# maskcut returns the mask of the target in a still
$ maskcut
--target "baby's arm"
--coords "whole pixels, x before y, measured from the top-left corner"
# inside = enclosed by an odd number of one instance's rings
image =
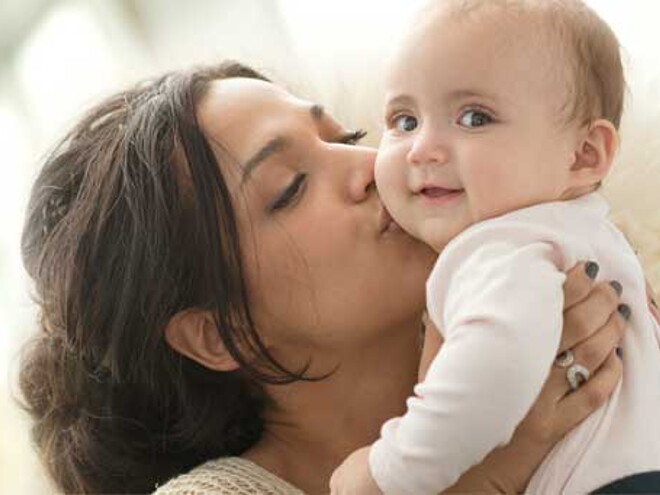
[[[344,460],[339,468],[333,474],[330,482],[330,486],[332,495],[346,495],[350,494],[371,495],[378,495],[382,494],[371,474],[368,461],[370,446],[356,450]],[[424,343],[418,373],[418,381],[423,381],[430,365],[442,345],[442,337],[426,313],[423,319],[425,328],[424,335]],[[468,483],[472,482],[471,478]]]
[[[418,382],[422,382],[425,378],[427,372],[433,360],[437,354],[442,344],[443,339],[440,333],[433,323],[426,317],[424,322],[425,328],[424,341],[418,373]]]
[[[440,261],[429,280],[428,301],[431,318],[445,331],[445,341],[440,354],[432,363],[425,381],[415,387],[416,397],[409,398],[407,415],[384,424],[381,439],[374,444],[370,454],[371,473],[385,493],[438,493],[452,484],[467,469],[481,460],[494,448],[507,442],[535,399],[548,373],[560,339],[564,275],[557,267],[565,264],[554,245],[547,242],[528,242],[528,231],[517,236],[515,232],[497,233],[495,241],[482,231],[453,244],[453,248]]]

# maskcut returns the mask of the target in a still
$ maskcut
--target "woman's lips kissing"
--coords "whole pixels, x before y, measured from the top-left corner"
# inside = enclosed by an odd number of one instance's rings
[[[400,226],[395,222],[387,210],[383,205],[380,210],[379,223],[379,230],[381,234],[387,232],[398,232],[402,230]]]

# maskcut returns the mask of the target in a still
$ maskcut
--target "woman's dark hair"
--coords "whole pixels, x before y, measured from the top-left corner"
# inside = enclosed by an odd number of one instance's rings
[[[169,74],[115,95],[92,109],[49,156],[33,187],[22,242],[24,264],[34,282],[42,329],[27,347],[21,361],[20,384],[25,406],[34,420],[32,435],[42,459],[57,487],[67,492],[150,492],[158,484],[210,458],[239,454],[259,440],[266,397],[259,383],[287,383],[304,377],[281,366],[265,349],[252,324],[242,273],[240,244],[230,196],[212,149],[197,122],[196,107],[213,80],[237,77],[268,79],[244,65],[229,63]],[[206,369],[169,348],[162,333],[171,316],[186,308],[207,308],[215,313],[218,332],[230,353],[241,365],[239,371],[221,373]]]

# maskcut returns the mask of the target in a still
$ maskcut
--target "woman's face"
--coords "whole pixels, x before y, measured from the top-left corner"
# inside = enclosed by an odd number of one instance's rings
[[[403,331],[403,326],[418,318],[424,306],[424,282],[435,256],[433,252],[390,223],[375,188],[373,174],[375,150],[356,145],[355,133],[336,122],[320,107],[299,99],[272,84],[258,80],[238,78],[215,81],[198,108],[199,122],[213,147],[232,195],[242,244],[245,274],[251,310],[260,335],[275,357],[296,366],[288,357],[317,355],[338,356],[371,344],[388,331]]]

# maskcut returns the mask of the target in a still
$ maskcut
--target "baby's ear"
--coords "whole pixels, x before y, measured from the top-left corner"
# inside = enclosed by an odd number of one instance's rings
[[[611,167],[619,144],[618,132],[610,121],[603,119],[597,119],[587,127],[586,134],[580,142],[574,156],[574,161],[569,170],[570,178],[570,185],[573,189],[596,185],[605,178]]]
[[[208,368],[219,371],[232,371],[238,369],[239,365],[227,350],[217,330],[212,311],[195,308],[190,308],[179,312],[170,319],[164,331],[166,341],[172,349]]]

